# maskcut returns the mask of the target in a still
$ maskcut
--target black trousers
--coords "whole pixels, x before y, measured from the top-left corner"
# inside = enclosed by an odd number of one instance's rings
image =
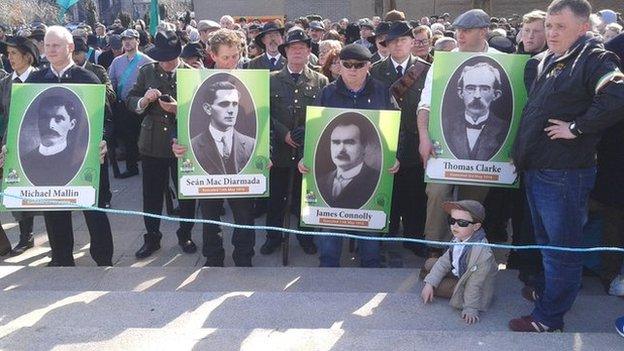
[[[422,238],[425,224],[427,206],[427,197],[425,192],[424,171],[421,165],[407,166],[401,165],[399,172],[394,177],[393,195],[390,218],[389,231],[389,236],[397,236],[402,221],[403,227],[403,237],[410,238]]]
[[[495,230],[499,230],[506,227],[507,222],[511,217],[512,229],[512,245],[532,245],[536,244],[531,215],[522,181],[520,189],[491,188],[485,201],[486,213],[486,219],[484,225],[487,234],[488,227]],[[507,269],[519,269],[519,279],[526,285],[535,286],[536,280],[543,270],[541,254],[539,250],[510,250],[507,263]],[[507,238],[492,238],[496,240],[505,239]]]
[[[75,266],[73,255],[74,241],[71,211],[46,211],[44,214],[44,219],[52,256],[52,265],[59,266]],[[97,211],[82,211],[87,225],[90,238],[90,254],[98,266],[112,266],[113,244],[110,222],[106,213]],[[108,173],[106,165],[102,165],[100,172],[100,194],[102,191],[102,177]],[[104,202],[103,198],[99,195],[98,207],[103,207]]]
[[[233,213],[234,223],[244,225],[254,225],[254,198],[242,199],[229,198],[231,199],[205,199],[199,200],[199,204],[203,219],[219,221],[221,212],[223,205],[223,201],[227,201]],[[223,261],[225,256],[225,252],[223,246],[223,235],[220,226],[213,224],[203,224],[203,246],[202,253],[207,259],[207,265],[214,266],[223,266]],[[231,241],[234,247],[233,258],[236,266],[249,267],[252,265],[252,258],[254,254],[255,238],[255,230],[234,228]]]
[[[138,159],[139,155],[138,144],[138,139],[140,131],[141,119],[139,115],[128,109],[123,101],[120,101],[115,104],[115,113],[116,117],[115,122],[115,126],[116,134],[120,139],[125,149],[126,153],[125,157],[127,170],[138,170]]]
[[[143,210],[147,213],[161,215],[164,198],[164,193],[168,186],[170,175],[173,180],[176,191],[178,187],[177,176],[177,159],[173,158],[158,158],[142,155],[142,168],[143,172],[142,176],[143,190]],[[145,216],[144,221],[147,233],[155,239],[159,240],[161,236],[160,231],[160,219]],[[180,214],[181,218],[191,219],[195,218],[195,200],[179,200]],[[180,222],[179,228],[177,232],[179,241],[183,241],[191,239],[191,231],[194,225],[193,223],[185,222]]]
[[[282,227],[284,218],[287,215],[293,214],[300,217],[301,183],[302,177],[298,170],[287,167],[274,167],[271,168],[270,181],[270,195],[268,203],[268,208],[266,220],[266,226]],[[282,238],[282,232],[276,231],[267,231],[267,241],[278,246]],[[293,178],[292,199],[290,213],[286,214],[286,202],[288,194],[289,177],[292,171]],[[301,246],[308,246],[313,245],[313,236],[298,234],[297,238]]]

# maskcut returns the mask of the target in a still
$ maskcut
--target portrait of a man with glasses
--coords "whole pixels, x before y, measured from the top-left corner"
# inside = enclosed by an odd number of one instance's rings
[[[503,119],[491,112],[492,104],[501,98],[503,93],[501,86],[501,72],[492,65],[486,62],[480,62],[473,65],[464,66],[457,83],[456,92],[463,104],[461,111],[450,111],[442,116],[443,133],[449,149],[457,159],[484,160],[489,160],[496,154],[503,144],[508,133],[510,125],[508,120]]]
[[[248,162],[253,152],[255,144],[255,139],[236,130],[235,126],[239,112],[239,106],[240,94],[235,85],[227,81],[218,81],[209,86],[206,91],[202,105],[202,111],[209,119],[208,127],[200,134],[192,138],[191,143],[193,151],[201,167],[210,174],[238,174]]]

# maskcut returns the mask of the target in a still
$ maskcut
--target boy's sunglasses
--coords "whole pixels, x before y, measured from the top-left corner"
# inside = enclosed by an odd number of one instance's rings
[[[348,69],[355,68],[355,69],[359,69],[363,68],[366,64],[366,62],[358,62],[354,63],[343,61],[341,61],[343,66]]]
[[[475,224],[475,222],[467,221],[469,220],[460,219],[456,219],[452,217],[449,216],[448,219],[448,224],[452,226],[452,225],[456,224],[460,227],[464,228],[469,226],[471,224]]]

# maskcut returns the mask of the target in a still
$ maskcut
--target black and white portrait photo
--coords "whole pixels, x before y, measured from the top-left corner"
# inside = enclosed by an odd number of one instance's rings
[[[315,152],[315,176],[320,194],[328,206],[338,208],[359,209],[369,200],[374,193],[379,181],[382,162],[381,142],[374,126],[366,117],[358,113],[348,112],[342,114],[331,121],[322,133]]]
[[[19,133],[19,158],[24,174],[34,186],[61,186],[66,185],[75,177],[84,161],[87,151],[89,136],[89,128],[85,108],[77,95],[67,88],[55,87],[46,90],[36,97],[26,112]]]
[[[509,79],[503,69],[494,59],[483,56],[477,56],[467,60],[452,76],[446,88],[442,105],[442,116],[441,120],[443,133],[447,145],[450,151],[457,159],[480,160],[484,161],[492,159],[501,148],[509,132],[511,118],[513,110],[513,98]]]
[[[251,96],[246,87],[234,76],[224,73],[218,73],[208,78],[199,88],[192,103],[189,124],[192,151],[203,170],[210,174],[238,174],[249,162],[254,150],[256,141],[256,114]]]

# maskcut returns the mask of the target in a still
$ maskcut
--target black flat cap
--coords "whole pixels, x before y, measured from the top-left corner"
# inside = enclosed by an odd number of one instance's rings
[[[368,61],[371,59],[372,55],[369,50],[365,47],[359,44],[348,44],[340,51],[339,56],[341,60],[347,60]]]
[[[473,9],[464,13],[457,17],[453,23],[453,27],[457,29],[458,28],[464,29],[483,28],[489,27],[490,23],[490,16],[484,11],[480,9]]]

